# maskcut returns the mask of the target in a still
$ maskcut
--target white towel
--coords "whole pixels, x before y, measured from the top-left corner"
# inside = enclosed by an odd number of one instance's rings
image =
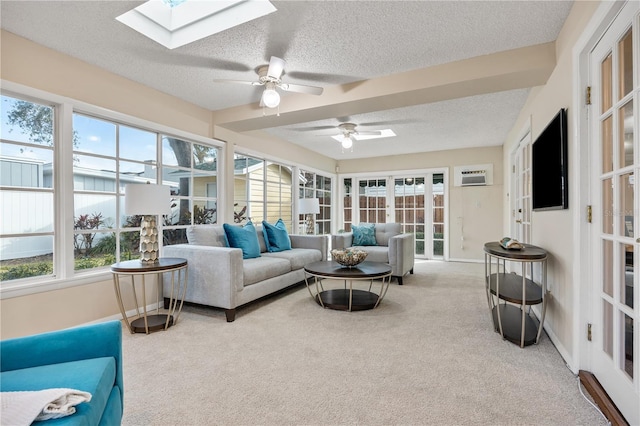
[[[13,426],[30,425],[35,421],[40,421],[67,416],[76,412],[75,406],[83,402],[89,402],[92,396],[90,393],[73,389],[61,388],[54,388],[37,391],[26,391],[4,392],[0,392],[0,424]]]

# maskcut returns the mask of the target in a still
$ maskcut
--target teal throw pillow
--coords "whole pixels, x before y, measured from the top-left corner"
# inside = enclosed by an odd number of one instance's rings
[[[373,246],[377,245],[375,237],[375,224],[362,223],[359,225],[352,225],[353,239],[352,245],[357,246]]]
[[[264,238],[268,252],[278,252],[286,250],[291,250],[291,243],[284,222],[280,218],[273,226],[265,221],[262,221]]]
[[[227,224],[222,224],[230,247],[235,248],[241,248],[243,255],[243,259],[247,259],[260,257],[260,248],[255,227],[251,221],[249,221],[243,226],[239,226]]]

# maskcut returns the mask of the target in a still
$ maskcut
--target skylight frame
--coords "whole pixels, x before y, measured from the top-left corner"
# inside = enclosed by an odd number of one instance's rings
[[[205,1],[192,0],[171,7],[161,0],[150,0],[137,7],[115,18],[126,25],[169,49],[173,49],[212,35],[271,13],[277,10],[268,0],[227,0]]]

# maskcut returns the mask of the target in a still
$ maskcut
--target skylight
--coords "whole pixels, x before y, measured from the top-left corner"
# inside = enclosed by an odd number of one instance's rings
[[[212,1],[190,0],[150,0],[116,18],[119,21],[157,42],[168,48],[173,49],[220,32],[276,11],[275,7],[267,0],[220,0]]]

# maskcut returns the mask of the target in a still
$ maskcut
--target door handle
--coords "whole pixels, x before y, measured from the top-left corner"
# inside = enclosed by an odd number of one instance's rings
[[[519,224],[523,223],[522,222],[522,220],[516,220],[515,222]]]

